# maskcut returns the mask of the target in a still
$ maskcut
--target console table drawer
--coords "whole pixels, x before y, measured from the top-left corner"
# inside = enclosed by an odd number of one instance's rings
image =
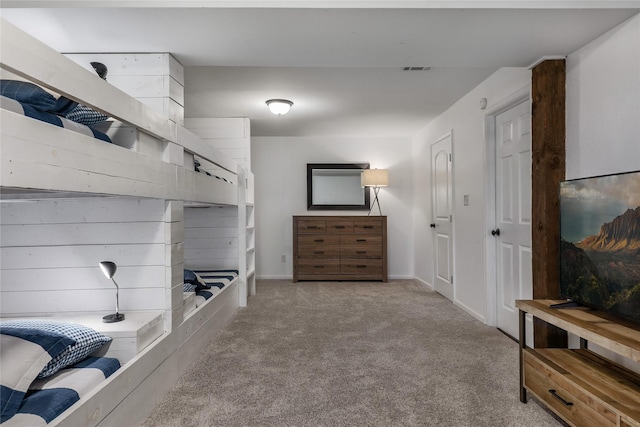
[[[298,271],[300,275],[336,275],[340,274],[340,259],[330,260],[298,259]]]
[[[341,273],[345,275],[380,275],[382,272],[382,264],[380,260],[358,259],[352,260],[341,260]]]
[[[374,246],[342,246],[340,252],[340,257],[343,259],[378,259],[382,258],[382,248]]]
[[[382,236],[378,235],[341,235],[340,238],[340,244],[344,246],[363,246],[361,247],[371,246],[382,247]]]
[[[523,353],[524,361],[524,386],[558,414],[570,423],[581,426],[596,427],[617,426],[617,419],[618,415],[595,396],[589,393],[577,384],[572,375],[546,358],[542,354],[549,351],[554,352],[569,351],[558,349],[548,349],[544,350],[538,350],[534,353],[528,350]]]

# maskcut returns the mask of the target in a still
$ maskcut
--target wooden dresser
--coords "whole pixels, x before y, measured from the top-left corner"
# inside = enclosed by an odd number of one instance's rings
[[[293,216],[293,281],[306,280],[379,280],[384,282],[388,281],[387,268],[387,216]]]

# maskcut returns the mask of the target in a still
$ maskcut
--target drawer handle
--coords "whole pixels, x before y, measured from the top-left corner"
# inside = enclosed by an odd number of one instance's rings
[[[365,268],[368,266],[364,265],[357,265],[356,268]]]
[[[566,400],[557,394],[556,390],[554,389],[550,389],[549,392],[550,393],[557,399],[562,402],[565,406],[573,406],[573,403]]]
[[[324,251],[314,251],[314,254],[324,254]]]
[[[308,229],[316,229],[319,227],[317,226],[307,226]]]
[[[364,239],[356,239],[357,242],[365,242],[368,240]]]
[[[368,252],[364,251],[356,251],[357,254],[365,254]]]
[[[315,265],[314,268],[323,268],[326,266],[322,265]]]
[[[315,239],[314,242],[319,243],[325,242],[324,241],[324,239]]]
[[[344,229],[347,227],[343,225],[336,225],[335,228],[338,229]]]
[[[375,227],[372,225],[364,225],[363,228],[367,229],[371,229]]]

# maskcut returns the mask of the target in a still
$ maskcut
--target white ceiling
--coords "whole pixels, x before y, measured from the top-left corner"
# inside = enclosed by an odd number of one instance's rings
[[[526,67],[545,56],[566,56],[638,12],[640,1],[544,2],[514,0],[515,8],[504,8],[508,2],[451,1],[446,8],[441,1],[388,2],[352,1],[348,2],[270,1],[203,2],[175,1],[155,2],[164,6],[187,5],[196,7],[152,7],[154,2],[136,2],[148,7],[51,7],[79,5],[77,1],[4,1],[2,5],[2,16],[61,52],[170,52],[184,65],[187,85],[185,111],[187,117],[250,117],[253,136],[411,136],[500,67]],[[264,102],[268,98],[287,98],[295,103],[288,115],[280,117],[269,114]],[[430,71],[401,71],[404,66],[428,66]],[[136,3],[104,0],[98,4],[119,6]],[[31,5],[47,5],[46,9],[23,8]],[[287,4],[305,7],[290,8]],[[491,8],[497,3],[503,8]]]

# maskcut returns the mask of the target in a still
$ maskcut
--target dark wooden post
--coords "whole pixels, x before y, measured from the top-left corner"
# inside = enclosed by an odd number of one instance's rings
[[[559,299],[559,236],[560,232],[559,211],[559,182],[565,179],[565,91],[566,69],[564,60],[546,60],[535,66],[532,71],[532,240],[533,298],[538,299]],[[534,326],[535,345],[539,347],[565,347],[567,342],[566,333],[537,320]]]

